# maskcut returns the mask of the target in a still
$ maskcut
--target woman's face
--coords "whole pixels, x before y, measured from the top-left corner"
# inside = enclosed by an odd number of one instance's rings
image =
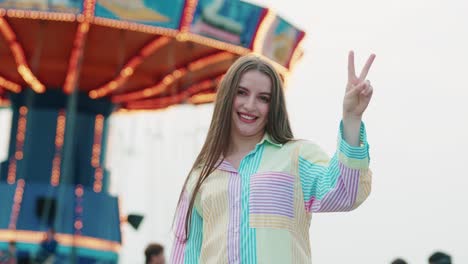
[[[256,70],[250,70],[243,74],[240,80],[237,93],[234,98],[233,106],[231,135],[242,138],[243,137],[253,137],[255,136],[262,137],[267,123],[272,86],[271,80],[267,75]]]

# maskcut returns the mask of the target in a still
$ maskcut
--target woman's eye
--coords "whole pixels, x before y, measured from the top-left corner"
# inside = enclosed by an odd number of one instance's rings
[[[260,99],[262,102],[269,103],[270,100],[269,97],[262,96],[261,98],[260,96]]]
[[[246,92],[242,90],[238,90],[237,94],[238,93],[240,95],[245,95],[246,93]]]

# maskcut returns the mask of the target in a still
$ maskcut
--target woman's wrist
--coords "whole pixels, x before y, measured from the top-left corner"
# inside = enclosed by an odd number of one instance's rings
[[[349,145],[354,146],[359,146],[360,144],[360,138],[359,140],[360,135],[360,131],[362,119],[362,116],[355,116],[343,115],[342,121],[343,127],[343,138]]]

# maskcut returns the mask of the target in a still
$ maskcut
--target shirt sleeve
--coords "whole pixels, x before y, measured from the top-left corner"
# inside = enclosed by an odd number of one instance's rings
[[[349,211],[358,207],[369,196],[371,189],[371,172],[369,169],[369,146],[367,140],[365,126],[361,122],[360,135],[360,147],[350,146],[343,138],[343,125],[341,122],[338,138],[337,150],[331,160],[320,147],[312,143],[307,142],[300,145],[298,164],[298,168],[304,199],[305,208],[307,212],[328,212]]]
[[[191,213],[191,219],[189,224],[190,226],[188,239],[185,240],[186,236],[185,227],[186,215],[189,205],[190,199],[189,195],[195,184],[192,174],[183,192],[180,203],[177,208],[175,222],[175,227],[176,227],[173,245],[169,263],[176,264],[192,264],[199,263],[200,254],[201,250],[203,233],[203,220],[200,206],[199,195],[196,197],[194,206]]]

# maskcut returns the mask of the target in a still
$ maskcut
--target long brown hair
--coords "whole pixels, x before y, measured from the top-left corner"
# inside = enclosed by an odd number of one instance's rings
[[[219,85],[215,102],[214,110],[211,122],[205,142],[188,175],[181,193],[179,197],[179,207],[182,200],[183,193],[186,187],[189,177],[196,177],[196,175],[191,175],[195,169],[202,168],[193,191],[187,189],[190,200],[185,220],[185,240],[188,240],[189,229],[189,225],[196,195],[199,191],[202,184],[209,175],[219,166],[221,159],[226,153],[230,142],[230,138],[232,115],[232,105],[237,92],[240,80],[245,72],[253,70],[258,71],[268,76],[271,80],[272,85],[271,90],[271,96],[266,131],[274,142],[283,144],[293,139],[293,135],[288,118],[282,86],[282,81],[276,70],[266,61],[255,55],[248,55],[238,58],[229,69]]]

